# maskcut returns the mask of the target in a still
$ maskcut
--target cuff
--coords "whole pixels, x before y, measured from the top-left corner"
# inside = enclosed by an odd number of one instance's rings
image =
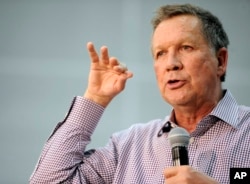
[[[80,96],[76,96],[73,100],[69,109],[63,121],[59,122],[50,137],[63,125],[66,126],[76,126],[80,129],[82,129],[87,132],[91,134],[93,133],[105,109],[105,108],[98,104],[88,99],[84,98]]]

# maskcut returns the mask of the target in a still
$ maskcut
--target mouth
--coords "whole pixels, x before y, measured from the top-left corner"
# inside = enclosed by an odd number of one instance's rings
[[[167,83],[167,87],[170,89],[177,89],[182,87],[185,83],[185,81],[183,80],[172,79],[174,80],[169,80]]]
[[[181,80],[170,80],[169,79],[168,84],[172,84],[177,83]]]

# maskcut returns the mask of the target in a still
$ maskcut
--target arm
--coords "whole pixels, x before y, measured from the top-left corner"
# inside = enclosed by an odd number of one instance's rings
[[[84,151],[87,145],[90,141],[90,138],[103,112],[104,108],[99,105],[92,102],[86,99],[80,97],[76,97],[73,102],[69,112],[64,121],[58,124],[54,131],[46,143],[41,154],[39,161],[37,165],[33,174],[30,179],[30,183],[59,183],[65,181],[70,181],[76,177],[75,179],[79,181],[85,181],[79,177],[80,169],[81,164],[83,164]]]
[[[106,181],[99,173],[88,172],[90,167],[84,161],[84,152],[87,145],[90,141],[90,138],[102,114],[104,109],[111,101],[114,97],[124,89],[126,80],[132,76],[132,72],[128,72],[126,68],[121,68],[116,58],[109,58],[107,47],[102,47],[100,57],[97,54],[92,43],[88,43],[87,45],[91,60],[91,65],[88,86],[83,98],[78,96],[73,103],[69,113],[63,122],[59,124],[45,145],[36,168],[30,179],[30,183],[49,183],[53,182],[58,183],[64,182],[77,183],[87,183],[88,177],[96,181]],[[103,160],[111,160],[106,166],[114,165],[112,161],[113,154],[108,154],[109,158],[100,157],[100,163]],[[105,153],[113,151],[112,143],[107,148],[106,152],[103,152],[104,157],[107,157]],[[90,169],[97,172],[94,167]]]

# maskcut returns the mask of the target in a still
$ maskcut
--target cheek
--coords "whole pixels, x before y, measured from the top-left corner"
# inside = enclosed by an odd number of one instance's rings
[[[204,65],[199,65],[191,67],[188,71],[187,69],[188,74],[191,78],[192,83],[193,85],[198,87],[199,89],[197,90],[203,90],[200,88],[206,88],[213,87],[214,82],[215,84],[216,76],[216,68],[211,65],[210,65],[202,64]]]
[[[159,80],[162,76],[164,72],[163,68],[162,70],[163,67],[158,64],[154,64],[154,70],[157,80]]]
[[[157,81],[158,85],[160,88],[161,90],[164,84],[164,76],[165,70],[163,69],[164,68],[158,65],[154,64],[154,68],[155,74]]]

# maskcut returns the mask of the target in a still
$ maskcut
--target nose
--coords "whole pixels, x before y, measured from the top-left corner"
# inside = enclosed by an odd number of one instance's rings
[[[174,53],[169,53],[167,58],[166,59],[166,70],[169,71],[174,71],[182,69],[183,66],[181,61],[177,55],[173,52]]]

